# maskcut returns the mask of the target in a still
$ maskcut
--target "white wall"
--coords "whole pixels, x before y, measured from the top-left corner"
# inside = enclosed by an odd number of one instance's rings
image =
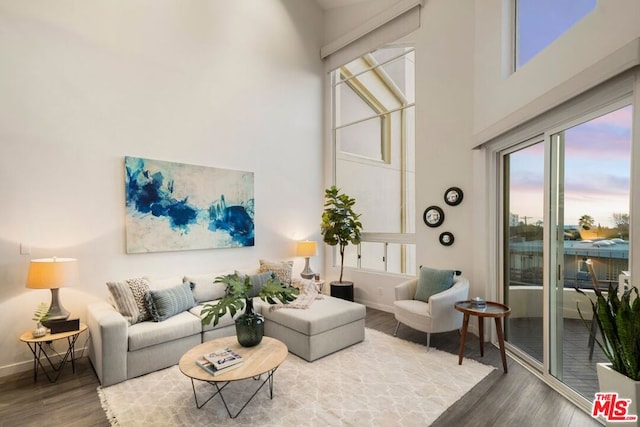
[[[320,239],[319,226],[322,203],[322,65],[318,54],[322,41],[322,12],[313,1],[279,0],[212,2],[95,0],[91,2],[1,0],[0,5],[0,145],[0,323],[5,327],[0,339],[0,376],[31,367],[29,349],[17,339],[21,333],[34,327],[31,317],[39,301],[50,301],[49,291],[24,288],[29,259],[53,256],[77,257],[80,264],[80,285],[60,290],[62,302],[74,317],[84,318],[84,306],[94,299],[107,297],[105,281],[141,275],[160,277],[237,268],[256,268],[260,259],[294,259],[294,239]],[[124,252],[124,179],[123,156],[127,155],[255,172],[256,247],[129,255]],[[313,270],[321,270],[322,256],[310,259]],[[30,246],[30,255],[20,255],[20,243]],[[295,273],[303,268],[303,260],[296,259]]]

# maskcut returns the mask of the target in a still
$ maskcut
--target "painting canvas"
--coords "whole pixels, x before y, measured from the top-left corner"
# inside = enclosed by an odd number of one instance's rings
[[[126,226],[126,253],[135,253],[254,246],[254,178],[252,172],[248,172],[154,160],[127,156],[125,160]]]

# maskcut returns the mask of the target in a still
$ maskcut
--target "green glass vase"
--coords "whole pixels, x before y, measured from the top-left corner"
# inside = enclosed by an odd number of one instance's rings
[[[264,333],[264,318],[262,315],[255,313],[253,306],[253,301],[250,297],[245,300],[245,313],[239,316],[235,321],[237,339],[240,345],[244,347],[252,347],[258,345],[262,340]]]

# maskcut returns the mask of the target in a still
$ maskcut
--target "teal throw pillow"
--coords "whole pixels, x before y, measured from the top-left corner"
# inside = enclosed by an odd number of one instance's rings
[[[453,284],[454,270],[439,270],[421,266],[420,268],[416,292],[414,299],[426,302],[428,302],[431,296],[451,288]]]
[[[151,315],[152,320],[156,322],[160,322],[189,309],[196,305],[195,300],[192,292],[190,283],[185,283],[171,288],[153,290],[149,290],[146,294],[146,301],[147,307]]]

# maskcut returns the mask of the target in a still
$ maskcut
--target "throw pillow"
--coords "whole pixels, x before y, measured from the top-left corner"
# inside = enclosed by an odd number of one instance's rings
[[[183,283],[190,283],[194,297],[197,303],[207,302],[217,300],[224,297],[225,293],[226,285],[214,281],[216,278],[230,273],[227,272],[222,272],[220,273],[215,273],[196,275],[185,276],[183,279]]]
[[[149,289],[149,284],[148,279],[144,277],[130,279],[120,282],[107,282],[107,286],[115,304],[116,308],[125,319],[132,325],[136,323],[151,319],[151,316],[145,304],[145,296]]]
[[[149,290],[146,295],[146,301],[147,307],[151,315],[152,320],[156,322],[160,322],[189,309],[196,305],[190,283],[184,283],[177,286],[165,289]]]
[[[268,280],[274,277],[274,273],[270,272],[265,272],[252,275],[249,275],[252,287],[248,293],[248,296],[251,298],[256,297],[259,293],[264,285],[268,282]],[[246,275],[238,271],[234,273],[236,273],[240,279],[244,281]]]
[[[454,270],[439,270],[421,266],[420,269],[416,292],[414,299],[427,302],[432,295],[439,293],[450,288],[453,284]]]
[[[260,265],[258,272],[261,273],[269,272],[273,272],[276,276],[282,283],[289,284],[292,282],[292,273],[293,261],[272,262],[260,259],[259,261]]]

